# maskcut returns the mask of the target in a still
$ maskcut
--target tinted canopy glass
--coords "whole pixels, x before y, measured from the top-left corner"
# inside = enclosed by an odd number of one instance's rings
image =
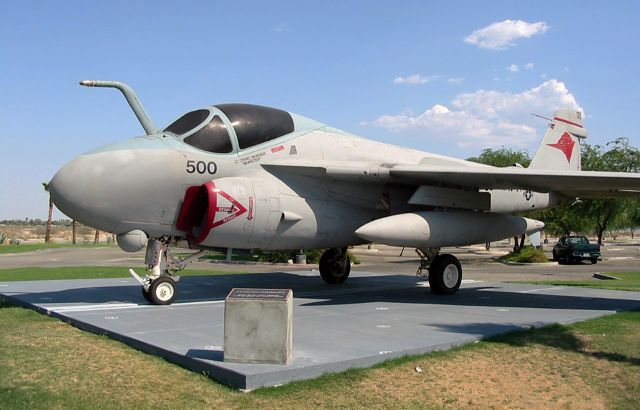
[[[222,104],[216,106],[228,117],[234,129],[241,149],[245,149],[271,140],[290,133],[294,131],[294,123],[292,118],[288,112],[281,110],[263,106],[244,104]]]
[[[193,134],[184,139],[184,142],[197,148],[206,151],[216,153],[229,153],[233,150],[230,138],[226,127],[219,116],[214,116],[208,124]]]
[[[209,116],[210,110],[202,109],[187,113],[175,121],[165,128],[165,131],[171,132],[177,135],[183,134],[195,128],[203,122]]]

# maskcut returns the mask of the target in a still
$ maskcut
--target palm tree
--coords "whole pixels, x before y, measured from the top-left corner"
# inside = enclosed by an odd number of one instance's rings
[[[46,228],[45,239],[45,243],[49,243],[51,239],[51,225],[53,208],[53,204],[50,193],[50,183],[43,182],[42,184],[45,191],[49,192],[49,206],[47,223]]]

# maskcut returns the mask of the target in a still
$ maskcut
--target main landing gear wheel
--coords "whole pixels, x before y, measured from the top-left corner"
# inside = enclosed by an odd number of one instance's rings
[[[439,294],[445,295],[452,294],[457,292],[461,284],[462,278],[462,270],[460,262],[455,256],[448,254],[443,254],[435,257],[432,262],[429,268],[429,282],[432,293]]]
[[[346,281],[349,275],[351,267],[350,260],[347,253],[347,248],[330,248],[324,252],[320,259],[319,268],[322,279],[329,284],[340,284]]]
[[[152,281],[149,287],[148,296],[151,303],[158,305],[167,305],[171,304],[177,295],[176,288],[176,284],[174,280],[167,276],[162,276]],[[144,296],[144,289],[143,294]]]

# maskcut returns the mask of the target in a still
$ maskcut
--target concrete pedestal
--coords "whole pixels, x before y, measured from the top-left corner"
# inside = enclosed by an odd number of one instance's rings
[[[224,362],[252,363],[289,364],[292,358],[293,292],[289,289],[268,289],[234,288],[225,299],[224,326]]]

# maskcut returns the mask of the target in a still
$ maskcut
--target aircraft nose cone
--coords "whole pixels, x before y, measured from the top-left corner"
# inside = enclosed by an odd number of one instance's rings
[[[150,235],[163,235],[172,224],[180,201],[184,195],[182,183],[184,164],[184,156],[178,151],[169,147],[157,139],[138,138],[106,146],[80,156],[69,162],[55,174],[50,184],[51,197],[55,205],[68,216],[88,226],[110,232],[118,233],[141,229]]]
[[[109,231],[114,229],[116,222],[100,213],[101,203],[104,199],[99,190],[100,175],[106,166],[97,160],[91,155],[83,155],[69,162],[55,174],[50,183],[49,190],[53,202],[64,214],[87,225]]]

